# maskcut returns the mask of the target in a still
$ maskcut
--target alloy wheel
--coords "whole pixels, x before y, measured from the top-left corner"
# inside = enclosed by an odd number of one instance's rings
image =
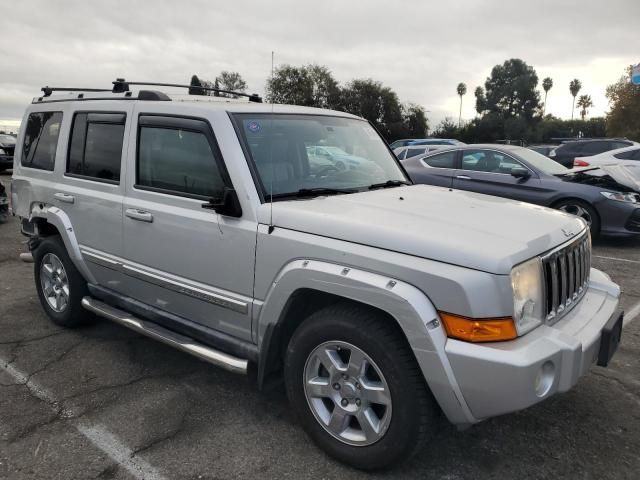
[[[40,282],[43,295],[51,309],[58,313],[62,312],[68,307],[70,291],[68,276],[62,263],[58,257],[52,253],[47,253],[42,260],[40,268]]]

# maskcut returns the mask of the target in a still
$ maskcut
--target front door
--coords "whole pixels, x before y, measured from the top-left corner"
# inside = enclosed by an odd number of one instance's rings
[[[212,198],[220,198],[224,185],[229,186],[230,181],[212,129],[208,121],[189,118],[139,114],[137,119],[136,148],[128,164],[136,166],[127,179],[127,188],[124,203],[124,272],[127,279],[123,289],[131,296],[149,305],[245,340],[251,340],[251,308],[257,223],[241,218],[224,217],[202,206]]]

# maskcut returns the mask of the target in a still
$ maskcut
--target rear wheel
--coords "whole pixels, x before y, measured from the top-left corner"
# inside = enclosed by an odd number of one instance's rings
[[[428,389],[411,351],[404,339],[388,322],[393,321],[380,313],[349,304],[338,304],[323,309],[313,314],[300,325],[290,340],[285,357],[285,380],[290,403],[304,429],[319,446],[336,459],[360,469],[373,470],[389,467],[417,451],[437,428],[438,407]]]
[[[592,237],[597,237],[600,231],[600,220],[598,215],[594,208],[589,204],[583,201],[575,199],[569,199],[561,201],[555,205],[555,208],[570,214],[578,216],[587,222],[591,231]]]
[[[34,272],[36,287],[40,301],[46,313],[53,322],[64,327],[74,327],[85,323],[91,319],[92,315],[81,306],[81,299],[88,294],[86,282],[78,271],[68,255],[60,237],[56,235],[44,238],[33,253],[34,261]]]

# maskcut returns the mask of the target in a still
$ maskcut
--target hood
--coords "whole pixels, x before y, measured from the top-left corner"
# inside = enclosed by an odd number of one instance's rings
[[[565,181],[595,186],[611,190],[625,192],[631,191],[640,192],[640,165],[629,163],[620,163],[620,164],[584,167],[582,168],[575,168],[565,173],[555,175]]]
[[[487,195],[426,185],[414,185],[350,194],[321,197],[305,200],[282,201],[273,203],[273,225],[279,227],[366,245],[497,274],[509,274],[512,266],[553,248],[581,232],[586,227],[580,218],[543,207]]]

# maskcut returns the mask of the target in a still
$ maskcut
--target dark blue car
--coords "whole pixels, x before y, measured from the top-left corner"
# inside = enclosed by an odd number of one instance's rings
[[[556,162],[527,148],[505,145],[464,145],[439,150],[423,156],[410,158],[402,163],[414,182],[470,191],[513,199],[558,209],[581,217],[590,225],[593,237],[599,234],[623,236],[640,234],[640,196],[633,183],[627,182],[613,169],[607,167],[578,169],[570,170]]]

